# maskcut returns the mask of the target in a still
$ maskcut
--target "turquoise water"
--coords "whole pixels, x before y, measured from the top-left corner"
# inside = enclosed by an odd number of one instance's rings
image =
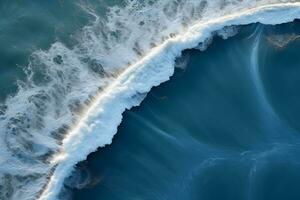
[[[48,49],[53,42],[58,41],[62,41],[72,46],[72,35],[76,34],[82,27],[88,23],[89,16],[81,10],[79,10],[74,1],[45,1],[41,2],[35,1],[24,1],[18,0],[14,1],[4,0],[0,2],[0,42],[1,46],[0,51],[0,102],[4,102],[7,96],[15,93],[17,89],[16,84],[16,80],[24,80],[25,76],[23,70],[28,64],[30,55],[35,51],[41,49]]]
[[[209,0],[63,0],[43,1],[1,0],[0,5],[0,200],[115,199],[202,199],[206,200],[223,199],[265,199],[300,199],[298,187],[300,181],[299,170],[299,109],[299,74],[300,22],[293,19],[300,19],[300,3],[296,1],[274,0]],[[254,22],[269,24],[289,23],[275,26],[258,24]],[[213,43],[209,40],[214,35]]]
[[[216,38],[206,51],[188,50],[183,53],[183,57],[177,62],[187,63],[184,69],[177,69],[171,80],[152,90],[140,106],[125,113],[123,121],[111,145],[90,155],[87,160],[78,165],[76,176],[80,180],[77,184],[78,189],[73,189],[73,199],[79,200],[86,199],[175,199],[230,200],[253,199],[257,200],[282,199],[296,200],[300,198],[299,186],[300,182],[299,162],[300,144],[299,126],[298,122],[300,118],[299,109],[299,57],[300,41],[293,41],[280,48],[273,44],[274,38],[284,38],[282,42],[300,33],[300,25],[298,21],[293,23],[276,26],[265,26],[258,24],[241,27],[237,35],[227,40]],[[256,52],[258,66],[253,66],[252,56]],[[254,53],[255,41],[259,41],[259,49]]]

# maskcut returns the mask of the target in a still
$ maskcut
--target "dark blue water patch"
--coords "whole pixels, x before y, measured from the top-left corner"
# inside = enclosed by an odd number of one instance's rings
[[[231,39],[225,40],[216,37],[212,45],[204,52],[189,50],[184,52],[184,57],[189,58],[188,65],[184,70],[178,68],[171,80],[153,89],[140,106],[125,113],[123,121],[111,145],[89,155],[88,159],[77,166],[77,170],[84,169],[84,173],[89,173],[85,187],[72,190],[74,200],[91,199],[130,200],[135,199],[144,199],[239,200],[243,199],[268,200],[284,199],[295,200],[300,199],[300,193],[297,187],[300,183],[299,161],[300,141],[297,130],[290,126],[290,122],[284,111],[297,119],[295,108],[300,104],[295,100],[290,102],[289,94],[295,94],[292,98],[297,99],[296,88],[288,85],[289,81],[297,82],[296,75],[300,76],[298,59],[292,55],[299,51],[298,42],[294,41],[279,50],[267,37],[286,33],[298,35],[299,21],[293,23],[276,26],[266,26],[259,24],[240,27],[240,33]],[[76,187],[76,182],[70,183],[68,187]],[[284,90],[285,96],[278,95]],[[258,47],[256,51],[254,47],[257,41]],[[294,73],[293,79],[287,78]],[[293,59],[287,60],[290,54]]]
[[[300,96],[300,81],[299,77],[300,69],[300,61],[299,57],[300,41],[298,37],[300,35],[300,31],[299,22],[285,25],[283,29],[280,29],[278,26],[273,28],[278,32],[277,36],[282,40],[284,45],[282,47],[270,48],[265,48],[261,51],[265,53],[264,60],[261,66],[261,72],[267,94],[270,102],[276,111],[285,122],[290,126],[298,131],[300,130],[299,122],[300,118],[300,106],[299,102]],[[272,32],[268,34],[267,33],[267,37],[273,37]],[[268,42],[266,45],[273,45]]]

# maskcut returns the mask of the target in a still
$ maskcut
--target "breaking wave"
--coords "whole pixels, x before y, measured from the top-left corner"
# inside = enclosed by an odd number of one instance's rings
[[[294,1],[262,0],[221,0],[209,1],[205,0],[193,1],[184,0],[146,1],[142,3],[135,0],[127,0],[121,6],[112,6],[102,18],[95,7],[88,4],[80,4],[79,7],[91,15],[95,19],[91,24],[83,28],[75,46],[70,47],[60,42],[54,43],[48,51],[35,51],[30,58],[30,64],[26,68],[27,80],[18,83],[18,92],[14,95],[9,97],[4,104],[0,106],[0,199],[22,199],[26,200],[37,199],[55,199],[63,186],[64,180],[70,173],[76,163],[85,159],[88,154],[111,143],[118,126],[122,120],[122,113],[127,109],[138,106],[150,89],[168,80],[174,71],[175,59],[180,56],[183,50],[193,48],[204,50],[210,39],[215,34],[219,34],[225,38],[234,34],[235,30],[232,26],[248,24],[258,22],[266,24],[278,24],[292,21],[300,17],[300,2]]]

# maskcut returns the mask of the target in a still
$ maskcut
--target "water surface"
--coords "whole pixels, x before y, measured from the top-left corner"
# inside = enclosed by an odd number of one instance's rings
[[[177,60],[182,68],[178,68],[171,80],[153,89],[147,96],[141,105],[124,114],[124,119],[112,144],[90,155],[86,161],[80,163],[73,179],[81,179],[73,193],[73,199],[109,199],[113,200],[152,199],[192,199],[213,200],[226,199],[230,200],[253,199],[257,200],[278,199],[296,200],[300,198],[298,187],[300,183],[299,160],[300,147],[299,128],[299,84],[300,62],[298,54],[300,47],[300,41],[291,39],[300,33],[299,21],[292,23],[275,26],[268,26],[257,24],[241,27],[237,35],[225,41],[218,36],[205,52],[194,49],[185,51],[182,58]]]

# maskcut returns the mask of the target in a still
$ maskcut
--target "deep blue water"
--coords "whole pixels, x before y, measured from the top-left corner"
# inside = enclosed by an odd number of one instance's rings
[[[216,37],[213,42],[206,51],[192,50],[184,51],[182,60],[188,61],[185,69],[177,69],[171,80],[153,89],[140,106],[126,112],[122,123],[112,145],[101,149],[89,156],[87,160],[78,165],[76,176],[88,181],[82,189],[73,189],[73,200],[92,199],[129,200],[136,199],[166,199],[237,200],[245,199],[262,200],[300,200],[300,162],[299,158],[300,148],[300,132],[299,126],[300,112],[300,87],[300,61],[299,57],[300,41],[295,40],[282,47],[274,46],[274,36],[284,41],[300,33],[300,26],[298,22],[275,26],[266,26],[258,24],[241,27],[237,35],[227,40]]]
[[[134,200],[182,199],[187,200],[300,200],[300,159],[300,92],[300,20],[286,24],[273,26],[258,24],[237,27],[238,34],[226,40],[216,35],[206,51],[194,49],[185,50],[177,62],[175,73],[170,80],[151,90],[140,106],[124,113],[122,122],[112,144],[93,153],[84,161],[78,164],[71,177],[65,181],[65,187],[60,195],[60,199],[83,200],[87,199]],[[250,0],[237,1],[233,0],[224,1],[146,0],[56,0],[49,1],[20,0],[0,0],[0,200],[35,200],[46,190],[47,183],[58,165],[50,161],[62,152],[68,155],[62,165],[77,157],[82,152],[86,152],[90,144],[85,144],[79,148],[81,141],[73,141],[78,154],[62,145],[62,141],[82,117],[82,112],[91,105],[95,95],[119,78],[120,73],[165,41],[176,36],[191,25],[201,20],[224,14],[238,13],[241,8],[248,8]],[[107,121],[107,125],[115,124],[119,113],[113,113]],[[93,130],[90,134],[105,134],[102,130]],[[124,100],[135,101],[139,93]],[[257,6],[264,5],[264,1],[257,1]],[[75,133],[88,134],[80,129]],[[109,141],[98,141],[98,146]],[[116,105],[124,103],[123,98]],[[93,122],[85,122],[92,127]]]

